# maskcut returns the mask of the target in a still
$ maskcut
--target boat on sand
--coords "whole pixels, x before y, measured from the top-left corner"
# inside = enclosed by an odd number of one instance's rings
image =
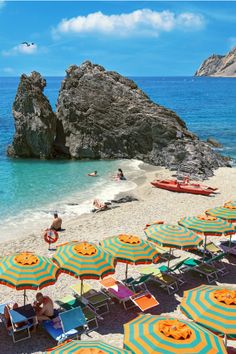
[[[164,189],[175,192],[182,193],[186,193],[197,194],[206,195],[208,196],[212,194],[216,194],[217,188],[213,188],[202,184],[196,183],[192,183],[190,182],[188,177],[185,177],[183,181],[164,179],[166,180],[156,180],[150,183],[154,186],[158,188]]]

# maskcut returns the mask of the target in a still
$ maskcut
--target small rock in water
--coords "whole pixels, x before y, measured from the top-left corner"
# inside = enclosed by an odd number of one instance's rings
[[[207,140],[207,143],[216,148],[222,148],[223,146],[220,142],[213,138],[209,137]]]

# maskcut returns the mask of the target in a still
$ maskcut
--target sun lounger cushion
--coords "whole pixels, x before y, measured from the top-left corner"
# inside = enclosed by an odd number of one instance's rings
[[[43,321],[43,327],[49,334],[53,339],[59,342],[60,341],[65,337],[66,338],[73,336],[74,336],[77,334],[77,330],[76,329],[72,329],[64,334],[62,327],[61,322],[59,317],[55,318],[57,319],[47,321]]]
[[[141,311],[145,311],[158,305],[160,304],[150,292],[145,292],[143,293],[131,296],[132,301],[134,302],[136,306],[140,308]]]

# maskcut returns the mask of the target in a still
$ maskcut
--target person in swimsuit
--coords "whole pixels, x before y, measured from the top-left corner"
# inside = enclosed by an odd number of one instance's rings
[[[36,301],[34,302],[34,306],[38,321],[40,322],[44,320],[54,319],[54,310],[53,301],[47,296],[45,296],[40,292],[36,294]]]
[[[90,173],[89,172],[88,176],[97,177],[97,171],[95,171]]]
[[[118,172],[116,176],[117,179],[122,180],[126,180],[126,179],[123,173],[122,168],[121,170],[119,167]]]
[[[59,218],[57,213],[54,213],[54,218],[50,227],[50,229],[57,231],[60,231],[61,230],[62,220],[60,217]]]

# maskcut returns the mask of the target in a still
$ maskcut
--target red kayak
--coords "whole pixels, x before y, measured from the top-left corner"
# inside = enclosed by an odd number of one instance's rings
[[[188,178],[185,178],[183,182],[182,181],[180,182],[176,180],[158,180],[151,182],[152,185],[158,188],[164,189],[175,192],[184,193],[199,194],[204,195],[208,195],[216,193],[217,189],[218,188],[214,188],[200,184],[192,183],[190,183]]]

